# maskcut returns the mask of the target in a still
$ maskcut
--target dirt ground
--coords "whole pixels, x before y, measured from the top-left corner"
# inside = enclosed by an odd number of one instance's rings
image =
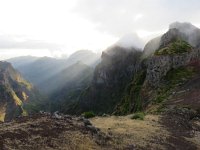
[[[43,116],[39,115],[37,115],[30,117],[25,117],[19,118],[14,121],[7,123],[0,124],[0,149],[3,150],[14,150],[12,149],[19,150],[81,150],[106,149],[113,148],[106,143],[108,138],[105,137],[103,133],[95,131],[91,128],[85,126],[83,121],[82,121],[77,118],[69,118],[71,119],[65,118],[57,119],[47,115]]]
[[[163,150],[161,149],[172,150],[176,149],[183,150],[195,150],[200,149],[200,121],[194,121],[193,127],[190,123],[191,128],[183,128],[184,124],[180,126],[181,121],[177,119],[176,115],[172,120],[169,114],[164,115],[147,115],[144,120],[134,120],[130,119],[130,116],[122,117],[110,116],[112,117],[98,117],[91,119],[91,122],[97,127],[107,134],[112,136],[112,138],[114,141],[115,148],[120,149],[134,149]],[[178,121],[176,125],[174,121]],[[187,133],[185,135],[180,133]],[[185,124],[189,125],[189,122]],[[198,122],[198,126],[197,123]]]
[[[55,150],[113,150],[122,150],[163,150],[161,149],[172,150],[176,149],[181,150],[196,150],[200,149],[200,122],[196,115],[191,118],[191,112],[187,110],[183,113],[179,110],[173,110],[161,115],[146,115],[144,120],[136,120],[130,119],[132,115],[126,116],[118,116],[96,117],[90,119],[90,120],[79,117],[73,117],[66,115],[60,116],[44,115],[38,114],[33,116],[16,118],[14,121],[0,124],[0,149],[3,150]]]

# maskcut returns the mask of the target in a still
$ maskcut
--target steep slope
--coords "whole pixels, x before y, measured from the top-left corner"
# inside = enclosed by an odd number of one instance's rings
[[[172,28],[161,37],[160,46],[154,52],[151,57],[149,57],[143,61],[144,67],[140,70],[132,81],[127,87],[126,93],[120,104],[116,108],[115,113],[120,114],[129,113],[135,111],[145,111],[155,113],[162,111],[164,109],[168,109],[172,107],[178,107],[180,103],[181,106],[186,105],[190,108],[198,111],[200,107],[199,99],[197,94],[195,94],[199,89],[199,87],[195,85],[200,84],[198,79],[200,75],[199,63],[200,59],[200,49],[189,43],[185,40],[188,40],[183,31],[180,29]],[[196,33],[190,35],[190,38],[196,39]],[[189,99],[184,98],[183,95],[188,95],[187,98],[189,98],[190,93],[192,97]],[[171,104],[174,103],[174,106],[168,104],[170,98]],[[195,80],[198,83],[194,83]],[[165,107],[167,105],[170,107]]]
[[[156,105],[155,111],[159,111],[163,105],[162,102],[169,98],[175,89],[180,92],[180,87],[177,85],[184,85],[188,81],[192,80],[198,77],[199,68],[192,64],[198,64],[200,59],[200,51],[197,47],[198,43],[192,43],[191,39],[198,39],[197,32],[200,30],[195,27],[196,32],[190,32],[181,26],[185,26],[185,23],[184,23],[175,28],[171,28],[157,40],[153,42],[160,45],[154,51],[152,45],[148,46],[152,48],[152,54],[144,59],[145,50],[142,55],[142,53],[134,49],[128,49],[115,46],[110,48],[102,53],[102,59],[100,64],[95,69],[93,80],[91,85],[83,92],[77,105],[71,108],[77,112],[92,111],[98,114],[107,113],[113,113],[121,115],[139,111],[150,111],[151,113],[150,107],[154,108]],[[173,79],[174,76],[180,77],[180,79]],[[193,26],[189,23],[186,27]],[[196,105],[199,107],[198,99]]]
[[[15,116],[22,114],[23,115],[27,115],[27,110],[25,109],[25,105],[29,103],[30,103],[31,100],[33,102],[41,99],[39,97],[39,92],[37,96],[36,94],[37,92],[31,84],[22,78],[22,76],[12,67],[10,63],[4,62],[0,62],[0,101],[1,113],[0,115],[1,121],[6,121],[11,119]]]
[[[93,111],[98,113],[109,112],[111,113],[116,104],[118,103],[122,93],[127,83],[130,81],[134,74],[138,69],[138,65],[140,61],[139,58],[140,60],[141,51],[139,51],[133,48],[124,48],[117,46],[113,46],[102,53],[102,57],[101,63],[97,65],[95,69],[94,76],[92,82],[92,83],[82,94],[80,98],[79,104],[77,104],[77,108],[80,112],[83,111]]]

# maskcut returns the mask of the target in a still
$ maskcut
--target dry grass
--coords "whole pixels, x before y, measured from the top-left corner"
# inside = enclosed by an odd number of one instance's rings
[[[162,142],[163,141],[165,141],[169,134],[160,124],[159,121],[159,116],[157,115],[147,115],[143,121],[141,120],[133,120],[129,118],[132,116],[120,117],[116,116],[106,117],[97,117],[90,119],[93,124],[97,127],[101,129],[101,130],[114,138],[114,142],[117,147],[118,148],[122,149],[124,147],[128,145],[134,145],[139,148],[143,148],[156,149],[166,149],[160,144],[159,146],[158,141],[158,140]]]

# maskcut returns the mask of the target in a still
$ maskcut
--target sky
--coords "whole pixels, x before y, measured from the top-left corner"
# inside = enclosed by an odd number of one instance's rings
[[[144,44],[150,39],[167,31],[169,24],[176,21],[185,22],[190,22],[200,28],[200,0],[72,0],[0,0],[0,59],[5,59],[18,56],[27,55],[39,56],[60,57],[68,56],[77,50],[86,49],[96,52],[100,52],[118,41],[119,43],[130,46],[135,45],[140,48],[144,47]]]

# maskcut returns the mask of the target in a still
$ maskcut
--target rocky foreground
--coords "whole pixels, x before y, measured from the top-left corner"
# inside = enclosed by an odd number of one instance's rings
[[[77,117],[72,118],[71,116],[65,115],[58,115],[56,112],[53,116],[48,113],[44,113],[42,114],[37,114],[32,116],[26,117],[21,117],[11,122],[0,124],[0,149],[3,150],[17,149],[20,150],[39,150],[48,149],[52,150],[59,149],[65,150],[82,149],[110,149],[112,145],[108,145],[110,138],[93,126],[92,125],[89,120],[83,118]]]
[[[180,110],[176,109],[171,110],[161,115],[146,115],[144,120],[134,120],[130,119],[130,116],[116,116],[96,117],[89,120],[82,117],[74,117],[67,115],[62,115],[58,113],[51,114],[43,112],[32,116],[17,118],[11,122],[4,123],[0,124],[0,150],[7,150],[13,149],[20,150],[42,150],[51,149],[68,150],[109,149],[168,149],[193,150],[200,149],[200,118],[199,113],[191,111],[185,108]]]

